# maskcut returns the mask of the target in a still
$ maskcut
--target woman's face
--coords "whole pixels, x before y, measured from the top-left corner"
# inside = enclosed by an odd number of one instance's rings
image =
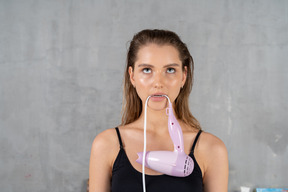
[[[144,105],[148,96],[153,96],[149,99],[148,106],[151,108],[157,110],[161,110],[165,108],[167,104],[167,99],[164,97],[157,97],[157,95],[168,95],[168,96],[173,104],[178,95],[182,86],[185,84],[186,76],[186,67],[184,72],[182,69],[182,63],[179,57],[179,53],[177,49],[170,45],[165,45],[149,44],[139,49],[136,61],[134,65],[134,71],[131,66],[129,69],[130,78],[131,82],[136,89],[138,95]]]

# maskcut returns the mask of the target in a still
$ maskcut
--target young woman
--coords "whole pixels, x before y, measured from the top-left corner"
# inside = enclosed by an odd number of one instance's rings
[[[170,137],[167,126],[168,116],[166,115],[167,99],[158,95],[167,95],[173,104],[174,112],[182,129],[183,133],[184,145],[185,153],[190,155],[194,161],[194,169],[191,175],[184,177],[179,177],[169,176],[151,169],[145,168],[146,180],[146,186],[147,192],[157,192],[162,191],[169,192],[173,192],[177,191],[182,192],[190,191],[197,192],[227,192],[228,180],[228,157],[226,148],[223,142],[218,138],[213,135],[206,132],[202,132],[199,123],[192,115],[188,106],[188,99],[192,88],[194,67],[193,60],[186,46],[174,32],[163,30],[143,30],[134,36],[130,44],[127,56],[127,64],[125,73],[124,92],[124,99],[122,123],[119,127],[106,130],[97,135],[92,145],[90,161],[89,176],[90,192],[138,192],[142,192],[142,165],[135,161],[138,157],[137,152],[143,152],[144,106],[147,98],[151,96],[148,102],[147,113],[147,151],[165,150],[173,151],[173,143]]]

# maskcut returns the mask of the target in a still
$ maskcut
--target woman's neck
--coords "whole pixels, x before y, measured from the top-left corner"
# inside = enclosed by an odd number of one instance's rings
[[[146,121],[147,129],[148,131],[157,132],[161,133],[166,132],[168,131],[167,127],[168,123],[168,116],[166,113],[166,108],[162,110],[154,110],[148,107],[147,108],[147,123]],[[144,117],[145,111],[143,110],[139,119],[143,124],[144,126]]]

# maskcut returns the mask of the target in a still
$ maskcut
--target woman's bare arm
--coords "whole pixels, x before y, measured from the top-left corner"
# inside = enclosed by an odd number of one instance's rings
[[[228,178],[229,174],[228,155],[226,147],[224,143],[218,138],[210,134],[205,134],[206,136],[205,140],[208,141],[206,146],[205,144],[205,171],[203,180],[204,184],[204,191],[207,192],[227,192],[228,190]]]
[[[112,169],[114,161],[117,155],[117,153],[119,149],[119,145],[117,142],[117,137],[115,133],[116,133],[114,129],[109,129],[97,135],[93,142],[91,150],[90,162],[89,169],[89,192],[110,192],[111,179],[112,173]]]

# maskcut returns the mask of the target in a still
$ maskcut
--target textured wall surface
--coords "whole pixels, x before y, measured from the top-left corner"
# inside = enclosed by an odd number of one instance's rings
[[[190,99],[191,110],[201,123],[204,130],[213,133],[224,141],[228,148],[230,164],[229,191],[235,192],[240,190],[240,186],[257,187],[287,187],[288,169],[288,132],[287,128],[288,98],[288,0],[243,0],[239,1],[227,0],[185,0],[181,1],[169,0],[148,1],[132,0],[82,0],[51,0],[47,1],[21,0],[0,0],[0,162],[0,181],[1,191],[10,192],[18,191],[59,192],[85,191],[85,181],[88,177],[90,148],[94,137],[103,130],[117,126],[120,122],[121,114],[123,73],[128,42],[137,31],[146,28],[164,28],[177,32],[188,46],[194,58],[195,64],[195,83]]]

